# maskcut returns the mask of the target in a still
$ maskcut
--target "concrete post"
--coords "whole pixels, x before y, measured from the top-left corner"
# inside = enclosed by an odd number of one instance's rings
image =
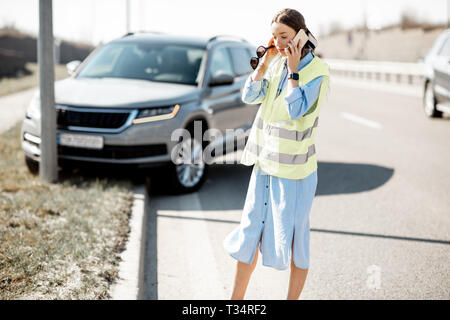
[[[56,119],[56,113],[54,97],[54,46],[52,24],[52,0],[39,0],[39,26],[38,49],[40,99],[41,113],[41,143],[40,179],[46,182],[53,183],[58,180],[57,163]]]
[[[130,31],[130,0],[126,0],[126,33],[129,33]]]

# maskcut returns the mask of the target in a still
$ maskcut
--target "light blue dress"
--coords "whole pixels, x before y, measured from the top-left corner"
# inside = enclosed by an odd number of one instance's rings
[[[291,257],[298,268],[305,269],[309,268],[310,226],[309,214],[316,191],[318,179],[317,170],[312,173],[304,179],[287,179],[269,175],[262,171],[258,164],[254,164],[251,174],[240,224],[230,233],[226,236],[223,242],[224,247],[229,254],[237,260],[248,264],[252,263],[259,241],[261,240],[260,249],[263,265],[282,270],[287,269],[290,265]],[[317,100],[322,77],[318,77],[304,86],[295,88],[285,96],[286,107],[291,119],[296,119],[302,116]],[[268,84],[267,78],[260,81],[252,81],[249,76],[244,87],[242,98],[244,102],[249,103],[261,100],[267,92]],[[300,60],[298,70],[306,66],[314,58],[311,52]],[[279,92],[287,86],[287,68],[285,67],[279,86]]]

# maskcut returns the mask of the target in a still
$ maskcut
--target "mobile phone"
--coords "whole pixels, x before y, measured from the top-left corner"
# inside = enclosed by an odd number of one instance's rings
[[[294,46],[297,46],[299,40],[301,40],[302,47],[299,49],[302,49],[304,45],[308,42],[309,39],[304,30],[305,29],[300,29],[299,31],[294,38],[293,41]]]

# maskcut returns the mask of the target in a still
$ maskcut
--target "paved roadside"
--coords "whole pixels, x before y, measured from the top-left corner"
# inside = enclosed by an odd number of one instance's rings
[[[336,78],[323,109],[316,138],[318,153],[318,186],[311,213],[311,267],[300,299],[374,300],[383,299],[448,299],[450,295],[450,250],[450,224],[448,191],[450,187],[448,160],[450,156],[447,138],[450,134],[449,115],[439,119],[427,119],[423,112],[422,99],[415,92],[378,90],[358,84],[339,83]],[[197,193],[175,196],[161,192],[151,194],[151,204],[148,212],[144,299],[172,300],[197,299],[228,299],[232,292],[236,263],[223,248],[223,239],[239,224],[251,173],[251,167],[224,164],[211,166],[204,186]],[[278,271],[262,265],[262,255],[259,254],[257,266],[249,283],[246,300],[285,299],[289,281],[289,270]]]
[[[24,119],[27,108],[34,93],[39,88],[36,87],[29,89],[0,97],[0,133],[6,131],[13,126],[18,122]]]

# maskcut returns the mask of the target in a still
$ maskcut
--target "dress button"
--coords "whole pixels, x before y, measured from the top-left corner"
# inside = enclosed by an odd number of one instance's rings
[[[261,222],[264,224],[264,221]]]
[[[267,205],[266,201],[265,204],[266,205]]]

